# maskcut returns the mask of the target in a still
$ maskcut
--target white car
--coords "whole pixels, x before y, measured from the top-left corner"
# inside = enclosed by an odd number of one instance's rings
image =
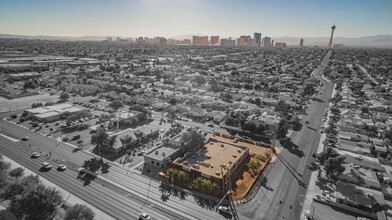
[[[228,213],[230,214],[231,212],[230,208],[226,206],[219,206],[218,209],[219,212],[223,212]]]
[[[58,165],[58,168],[57,169],[61,171],[62,171],[66,170],[66,166],[62,164]]]
[[[47,162],[43,162],[42,165],[43,168],[47,169],[51,169],[52,166],[50,166],[52,165]]]
[[[33,152],[31,156],[32,158],[36,158],[40,157],[40,154],[37,152]]]
[[[151,220],[151,217],[147,214],[143,212],[139,214],[139,219],[144,220]]]

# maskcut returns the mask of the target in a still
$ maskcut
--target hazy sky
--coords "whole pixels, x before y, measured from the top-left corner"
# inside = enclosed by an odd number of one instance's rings
[[[260,32],[264,35],[276,37],[282,36],[311,37],[329,36],[331,26],[335,19],[337,28],[334,36],[353,37],[392,34],[392,0],[251,0],[0,0],[0,33],[32,35],[81,36],[91,35],[108,36],[127,36],[132,37],[143,36],[150,37],[157,36],[170,37],[185,34],[219,35],[223,37],[245,35],[251,35],[255,32]]]

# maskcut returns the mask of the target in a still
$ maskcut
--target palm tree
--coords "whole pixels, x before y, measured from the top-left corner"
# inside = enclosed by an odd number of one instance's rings
[[[188,173],[187,173],[184,171],[180,170],[179,172],[178,170],[177,176],[179,183],[186,185],[187,181],[188,183],[189,177]]]
[[[167,169],[166,173],[169,177],[171,181],[172,184],[174,180],[174,179],[177,175],[178,174],[178,170],[177,170],[173,168],[168,168],[170,169]]]

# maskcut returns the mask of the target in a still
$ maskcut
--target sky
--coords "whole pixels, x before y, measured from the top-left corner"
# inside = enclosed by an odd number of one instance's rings
[[[224,37],[237,37],[241,35],[251,35],[255,32],[261,32],[263,36],[279,37],[283,36],[296,37],[328,37],[334,21],[336,25],[335,36],[350,37],[355,37],[381,35],[392,35],[392,0],[250,0],[0,0],[0,34],[68,36],[95,36],[152,37],[156,36],[169,37],[188,34],[217,35]]]

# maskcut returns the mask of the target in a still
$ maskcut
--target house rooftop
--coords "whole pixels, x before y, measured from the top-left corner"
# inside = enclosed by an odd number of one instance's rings
[[[335,196],[336,198],[344,200],[347,200],[352,203],[360,205],[364,207],[372,208],[372,204],[371,200],[361,189],[357,189],[355,185],[338,181],[336,185]]]

